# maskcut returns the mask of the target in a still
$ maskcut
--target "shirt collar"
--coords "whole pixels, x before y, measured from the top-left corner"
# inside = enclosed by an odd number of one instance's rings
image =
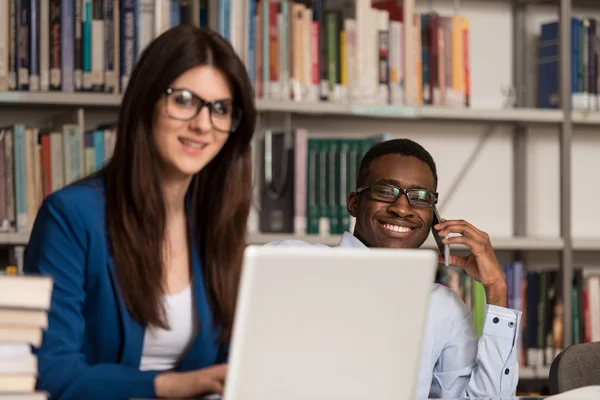
[[[349,232],[344,232],[340,241],[338,245],[338,247],[349,248],[368,248],[362,242],[351,233]]]

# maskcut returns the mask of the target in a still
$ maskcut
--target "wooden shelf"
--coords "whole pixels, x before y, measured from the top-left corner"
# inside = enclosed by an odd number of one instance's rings
[[[29,232],[0,232],[0,245],[26,245],[29,239]]]
[[[436,107],[426,106],[422,107],[336,103],[318,102],[301,102],[266,100],[257,100],[257,108],[263,112],[288,112],[303,115],[332,115],[392,119],[432,120],[472,122],[531,123],[560,123],[563,114],[558,110],[525,108],[521,109],[483,109]],[[597,120],[600,124],[600,112]]]
[[[511,237],[499,237],[491,239],[495,250],[500,251],[512,251],[516,250],[531,251],[559,251],[562,247],[564,241],[560,238]],[[265,244],[272,241],[279,240],[297,240],[310,243],[318,243],[330,246],[336,246],[339,242],[341,236],[335,235],[322,236],[316,235],[271,234],[259,233],[249,233],[247,241],[251,244]],[[0,232],[0,244],[9,245],[26,245],[29,239],[29,232]],[[600,250],[600,239],[575,239],[573,242],[575,250],[592,251],[596,251]],[[422,247],[434,249],[436,245],[430,235]],[[466,250],[465,246],[455,246],[455,250]]]
[[[27,92],[10,91],[6,92],[0,92],[0,104],[31,105],[63,106],[74,107],[118,107],[121,102],[121,96],[117,95],[98,93],[78,93],[56,92]]]
[[[573,249],[580,251],[600,251],[600,237],[596,238],[574,238],[572,244],[573,242]]]

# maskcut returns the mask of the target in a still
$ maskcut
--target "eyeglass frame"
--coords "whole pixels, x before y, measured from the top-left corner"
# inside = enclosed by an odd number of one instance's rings
[[[413,207],[424,208],[431,208],[437,205],[438,199],[439,194],[426,189],[414,188],[408,189],[404,189],[388,183],[375,183],[373,184],[366,184],[356,189],[355,193],[359,194],[363,192],[368,189],[372,190],[372,186],[378,185],[381,186],[387,186],[398,190],[398,193],[392,201],[386,201],[373,198],[372,191],[371,192],[371,199],[385,203],[392,204],[396,202],[403,195],[405,195],[409,204]],[[408,195],[408,193],[413,191],[426,191],[434,195],[434,203],[428,206],[413,205]]]
[[[228,99],[224,100],[209,101],[205,100],[193,92],[188,89],[169,87],[167,87],[166,91],[165,89],[166,99],[165,97],[167,115],[171,118],[175,120],[182,121],[190,121],[197,117],[204,107],[207,107],[209,111],[209,117],[212,127],[218,131],[224,133],[230,134],[236,131],[239,127],[241,123],[241,118],[243,113],[243,109],[235,105],[233,100]],[[176,92],[180,92],[185,91],[192,95],[192,97],[198,100],[201,103],[196,112],[192,117],[184,119],[171,116],[168,110],[168,106],[169,96]],[[235,128],[233,128],[227,131],[220,129],[216,127],[212,120],[212,115],[214,104],[217,102],[221,102],[224,101],[230,101],[232,107],[236,108],[239,112],[239,116],[237,120]],[[232,127],[235,120],[232,117]]]

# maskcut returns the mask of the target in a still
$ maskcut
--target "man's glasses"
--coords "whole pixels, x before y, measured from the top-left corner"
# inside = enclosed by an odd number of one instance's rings
[[[210,102],[201,98],[189,90],[183,89],[167,88],[166,107],[169,117],[177,120],[188,121],[196,117],[205,106],[208,108],[211,122],[214,129],[226,133],[232,133],[238,128],[241,120],[242,109],[233,104],[233,100],[219,100]]]
[[[368,184],[358,188],[355,192],[360,193],[370,188],[371,199],[387,203],[393,203],[397,201],[401,195],[405,194],[410,205],[416,207],[425,207],[429,208],[434,206],[437,202],[438,198],[438,193],[423,189],[404,189],[388,184]]]

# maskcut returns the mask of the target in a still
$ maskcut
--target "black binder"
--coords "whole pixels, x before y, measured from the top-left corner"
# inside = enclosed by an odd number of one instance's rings
[[[260,209],[260,231],[266,233],[294,233],[294,164],[293,133],[266,131],[261,144],[261,190],[260,198],[261,202]]]

